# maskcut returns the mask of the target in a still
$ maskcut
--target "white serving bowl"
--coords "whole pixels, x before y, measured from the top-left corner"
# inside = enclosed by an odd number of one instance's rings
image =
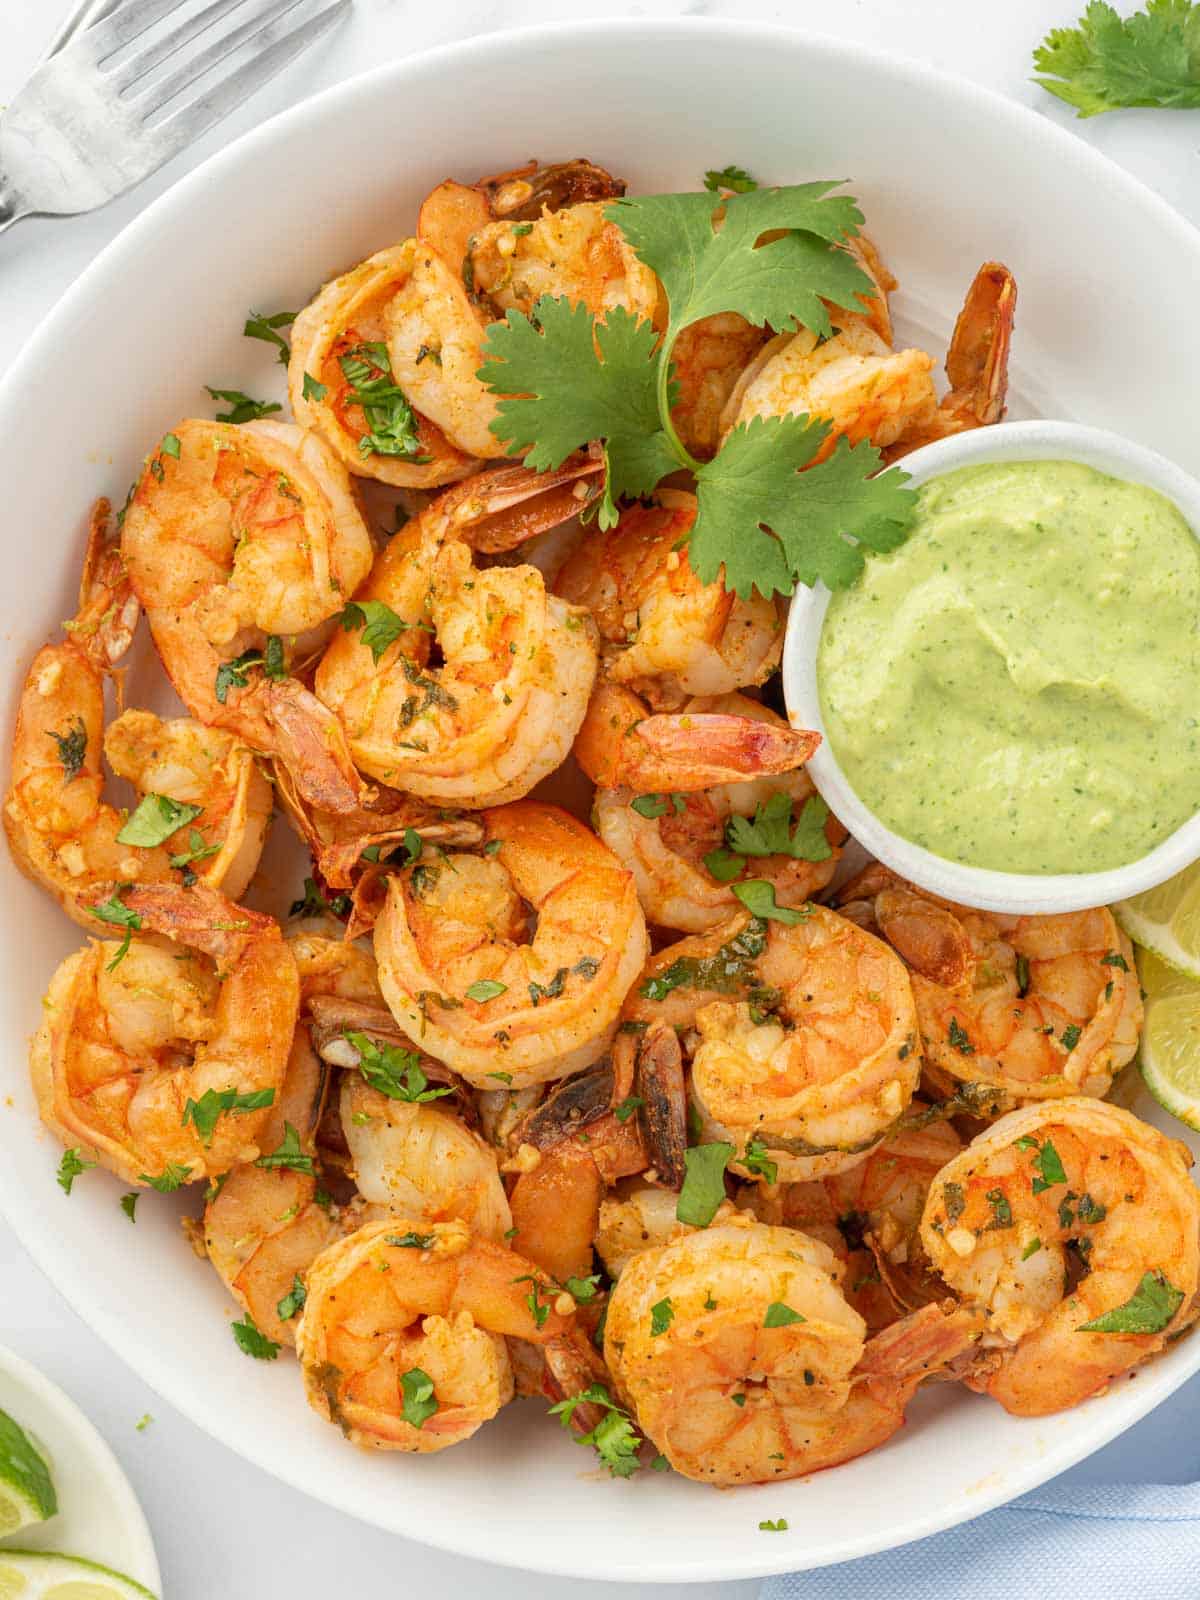
[[[203,383],[282,399],[282,372],[269,349],[240,337],[245,313],[297,306],[328,276],[411,230],[419,197],[447,174],[470,178],[537,154],[548,160],[584,154],[624,175],[634,190],[695,188],[704,169],[735,162],[773,182],[850,175],[874,236],[905,285],[893,301],[902,335],[944,350],[963,293],[980,261],[1006,259],[1022,287],[1010,391],[1012,414],[1073,416],[1123,431],[1200,470],[1200,436],[1184,397],[1200,364],[1200,235],[1150,191],[1049,120],[967,83],[888,55],[771,26],[688,20],[583,23],[491,37],[381,65],[262,126],[168,190],[94,263],[35,334],[0,386],[0,477],[5,499],[5,581],[0,587],[2,725],[10,727],[21,672],[73,603],[88,503],[103,492],[119,503],[148,446],[184,414],[210,411]],[[196,1260],[176,1218],[198,1208],[199,1195],[143,1196],[134,1231],[117,1203],[123,1186],[96,1170],[83,1174],[69,1199],[53,1183],[60,1150],[38,1124],[24,1058],[50,972],[83,937],[0,851],[0,1038],[6,1047],[0,1096],[0,1206],[26,1246],[81,1316],[155,1389],[232,1449],[321,1500],[398,1533],[467,1556],[579,1578],[715,1582],[846,1560],[936,1532],[1037,1486],[1121,1432],[1200,1368],[1200,1336],[1185,1340],[1104,1397],[1063,1416],[1019,1422],[987,1399],[941,1384],[918,1396],[905,1429],[882,1450],[807,1480],[719,1493],[664,1472],[610,1482],[535,1401],[514,1404],[468,1443],[431,1458],[356,1452],[305,1406],[294,1361],[249,1361],[229,1336],[233,1307],[213,1272]],[[284,905],[300,882],[295,858],[272,886]],[[1113,336],[1117,310],[1139,307],[1135,338]],[[136,705],[148,677],[135,666],[128,689]],[[787,1532],[763,1533],[759,1521],[784,1517]]]
[[[838,818],[873,856],[922,888],[962,904],[1015,915],[1069,911],[1113,903],[1161,883],[1200,857],[1200,812],[1193,815],[1149,853],[1127,865],[1103,871],[1056,874],[1022,874],[974,867],[936,854],[891,831],[859,797],[838,762],[823,723],[817,677],[817,658],[822,625],[832,596],[822,582],[810,588],[799,587],[791,605],[783,659],[783,687],[792,724],[822,733],[822,744],[806,766],[818,790]],[[1063,421],[1024,421],[1005,424],[945,438],[911,453],[901,464],[915,487],[964,466],[1039,460],[1064,460],[1084,464],[1114,477],[1152,487],[1174,503],[1200,539],[1200,482],[1165,457],[1114,433]]]

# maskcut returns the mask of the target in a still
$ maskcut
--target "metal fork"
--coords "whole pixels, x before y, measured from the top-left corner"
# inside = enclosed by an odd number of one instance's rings
[[[70,215],[95,209],[131,189],[204,133],[310,45],[350,8],[353,0],[211,0],[197,11],[192,0],[124,0],[109,15],[80,29],[36,69],[0,121],[0,232],[28,214]],[[189,14],[140,43],[160,23],[187,6]]]

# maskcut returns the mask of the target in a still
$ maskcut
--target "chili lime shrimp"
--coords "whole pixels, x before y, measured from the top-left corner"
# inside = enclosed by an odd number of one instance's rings
[[[696,496],[677,490],[661,490],[654,505],[635,505],[622,513],[614,529],[591,534],[565,562],[554,585],[557,595],[590,611],[599,630],[607,677],[647,699],[655,709],[673,709],[690,696],[720,695],[763,682],[778,666],[783,643],[783,612],[775,600],[765,600],[756,593],[744,601],[720,583],[702,584],[690,565],[686,542],[696,514]]]
[[[227,733],[182,719],[164,723],[148,712],[130,710],[104,730],[104,683],[115,620],[100,626],[100,617],[111,611],[116,619],[133,606],[121,649],[138,615],[114,549],[105,559],[106,580],[88,576],[81,608],[62,643],[43,646],[30,666],[19,701],[4,822],[11,850],[22,871],[46,888],[76,922],[96,932],[96,922],[82,900],[95,886],[117,880],[142,883],[181,883],[180,872],[238,898],[257,867],[272,809],[271,787],[248,750]],[[145,794],[155,794],[185,807],[182,826],[149,844],[125,813],[105,801],[102,749],[114,771]]]
[[[815,460],[829,455],[840,437],[853,445],[867,439],[878,448],[898,454],[932,438],[997,421],[1003,416],[1007,377],[1007,356],[1015,307],[1016,286],[1006,267],[989,261],[976,274],[957,322],[947,364],[953,388],[940,406],[932,379],[933,360],[926,352],[914,349],[895,351],[865,314],[837,313],[838,332],[823,342],[809,329],[777,335],[743,373],[722,416],[725,432],[757,416],[804,414],[828,421],[832,428]]]
[[[1103,1097],[1117,1072],[1136,1054],[1142,1019],[1142,1003],[1131,946],[1107,908],[1017,918],[936,901],[874,866],[843,890],[845,900],[868,900],[876,927],[909,966],[928,1075],[937,1092],[952,1092],[957,1083],[985,1084],[996,1089],[995,1106],[1001,1111],[1023,1101],[1079,1094]]]
[[[773,885],[777,904],[793,908],[803,905],[833,879],[847,833],[820,799],[803,768],[711,787],[701,791],[678,791],[668,783],[667,792],[637,795],[630,788],[598,790],[593,817],[601,838],[633,872],[644,911],[651,924],[688,933],[706,932],[740,910],[732,886],[743,877],[765,879]],[[767,707],[740,694],[690,701],[683,712],[744,719],[795,737],[787,723]],[[694,743],[707,753],[707,740],[694,734],[687,767],[695,763]]]
[[[563,762],[585,712],[596,669],[595,633],[585,612],[548,593],[541,573],[531,566],[475,567],[469,546],[454,534],[460,527],[481,520],[487,508],[488,482],[476,478],[446,493],[391,540],[355,600],[360,626],[341,630],[327,649],[316,671],[316,694],[339,718],[356,763],[384,783],[428,799],[480,808],[520,797]],[[365,607],[379,607],[388,632],[372,646]],[[511,494],[511,469],[501,469],[498,492],[507,502]],[[527,475],[530,494],[545,486],[536,475]],[[440,666],[429,660],[435,638],[443,659]]]
[[[213,1185],[204,1212],[203,1239],[208,1258],[236,1300],[268,1339],[291,1348],[295,1344],[295,1318],[303,1302],[303,1280],[313,1260],[342,1231],[332,1202],[320,1193],[316,1162],[316,1136],[328,1087],[329,1070],[313,1051],[305,1028],[296,1028],[282,1086],[261,1133],[264,1167],[255,1162],[239,1165]]]
[[[853,1166],[880,1142],[910,1103],[921,1075],[916,1013],[906,968],[886,943],[833,912],[815,904],[796,914],[792,926],[776,920],[755,927],[744,916],[695,941],[728,941],[734,934],[758,948],[752,960],[759,990],[743,1000],[716,999],[700,1007],[693,1019],[701,1039],[692,1058],[691,1093],[708,1137],[732,1142],[737,1153],[730,1170],[748,1173],[742,1149],[752,1140],[766,1150],[784,1181],[824,1177]]]
[[[261,1154],[268,1113],[284,1079],[299,999],[295,963],[273,919],[235,906],[211,889],[152,886],[124,890],[119,902],[145,936],[135,936],[125,950],[111,941],[94,941],[58,967],[44,1002],[44,1019],[31,1047],[31,1075],[42,1119],[67,1147],[84,1146],[108,1169],[136,1185],[172,1174],[178,1183],[213,1177]]]
[[[696,697],[672,713],[652,713],[647,703],[631,691],[601,678],[592,694],[574,746],[576,760],[586,775],[602,790],[626,790],[637,793],[692,792],[789,772],[803,765],[820,743],[820,734],[763,718],[720,709],[730,697]]]
[[[937,1174],[920,1225],[924,1249],[951,1289],[988,1317],[979,1367],[967,1381],[1017,1415],[1045,1415],[1068,1408],[1104,1390],[1113,1379],[1160,1351],[1186,1320],[1200,1277],[1200,1196],[1187,1173],[1192,1159],[1187,1148],[1117,1107],[1082,1096],[1022,1108],[1002,1117]]]
[[[600,1203],[595,1238],[595,1247],[609,1275],[617,1279],[632,1259],[644,1250],[668,1244],[694,1231],[689,1225],[679,1222],[676,1215],[678,1196],[674,1191],[635,1179],[621,1184]],[[732,1208],[725,1202],[714,1220],[718,1225],[730,1215]]]
[[[841,1265],[826,1245],[790,1228],[770,1227],[739,1216],[634,1256],[624,1268],[610,1299],[604,1342],[606,1361],[638,1424],[676,1471],[698,1481],[724,1486],[788,1479],[843,1462],[881,1445],[902,1425],[907,1405],[921,1380],[937,1375],[970,1347],[978,1331],[971,1318],[928,1306],[868,1341],[865,1324],[840,1291]],[[671,1312],[666,1328],[660,1327],[664,1303]]]
[[[161,659],[181,699],[203,722],[228,728],[256,750],[275,755],[288,766],[305,798],[331,812],[361,805],[364,792],[337,721],[286,671],[311,655],[370,568],[373,547],[343,466],[320,436],[289,424],[263,420],[239,426],[188,419],[167,435],[137,484],[124,518],[122,550],[134,591],[145,609]]]
[[[709,460],[720,445],[722,416],[740,376],[772,336],[769,328],[753,325],[737,312],[723,312],[702,319],[680,331],[672,350],[672,374],[678,386],[678,398],[670,414],[684,447],[698,460]]]
[[[310,1267],[297,1342],[307,1396],[314,1410],[340,1426],[349,1441],[363,1448],[432,1452],[465,1440],[512,1398],[513,1382],[506,1337],[541,1345],[568,1334],[572,1319],[558,1310],[559,1295],[535,1267],[510,1250],[472,1236],[465,1224],[398,1217],[369,1223],[325,1249]]]
[[[920,1243],[919,1226],[928,1192],[939,1171],[962,1150],[962,1141],[949,1121],[935,1121],[926,1126],[901,1127],[856,1166],[817,1182],[768,1184],[760,1163],[754,1176],[760,1181],[742,1191],[737,1203],[762,1221],[795,1228],[827,1244],[845,1265],[843,1292],[873,1332],[894,1323],[903,1313],[944,1297],[945,1285],[936,1277]],[[910,1109],[916,1118],[924,1108],[916,1100]]]
[[[435,422],[410,406],[405,390],[397,387],[385,338],[391,325],[386,311],[392,298],[408,289],[423,248],[412,238],[375,254],[325,285],[293,322],[288,377],[290,405],[299,425],[319,432],[351,473],[401,487],[427,489],[457,481],[476,469],[475,457],[457,448]],[[480,323],[464,294],[450,299],[451,316],[442,324],[435,315],[443,302],[424,302],[419,331],[425,338],[425,360],[443,371],[446,386],[463,381],[475,389],[474,368],[461,370],[464,342],[471,346],[466,362],[479,366]]]
[[[340,1095],[341,1121],[351,1160],[349,1173],[368,1208],[381,1207],[419,1222],[460,1220],[466,1223],[474,1236],[500,1242],[513,1222],[494,1151],[439,1102],[398,1101],[369,1086],[359,1074],[345,1074]]]
[[[587,828],[560,809],[527,801],[483,812],[487,842],[481,855],[448,853],[438,867],[413,866],[391,878],[386,905],[374,932],[381,985],[396,1021],[428,1051],[477,1087],[494,1088],[502,1071],[513,1089],[571,1074],[596,1061],[609,1046],[625,996],[649,949],[645,924],[630,875]]]

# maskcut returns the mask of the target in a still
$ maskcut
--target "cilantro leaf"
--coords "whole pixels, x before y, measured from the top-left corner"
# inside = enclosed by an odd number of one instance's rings
[[[403,1420],[419,1430],[428,1419],[438,1411],[439,1405],[434,1392],[434,1382],[422,1369],[414,1367],[403,1373],[400,1380],[403,1399],[402,1410]]]
[[[306,370],[303,375],[302,388],[302,397],[306,400],[317,402],[323,401],[328,393],[327,386],[317,380]]]
[[[637,1110],[645,1104],[644,1099],[635,1095],[630,1095],[614,1108],[614,1113],[619,1123],[625,1123],[635,1114]]]
[[[707,316],[737,311],[752,323],[785,329],[797,322],[826,337],[833,331],[825,299],[839,306],[855,307],[857,295],[874,296],[875,286],[849,253],[834,246],[857,232],[863,217],[852,197],[830,195],[837,182],[816,182],[801,185],[745,191],[725,199],[718,226],[713,202],[708,193],[622,197],[605,206],[605,216],[617,224],[640,259],[657,273],[669,300],[668,348],[678,330]],[[779,230],[783,235],[759,246],[762,235]]]
[[[151,848],[161,844],[175,832],[201,815],[203,807],[176,801],[167,796],[153,792],[145,795],[117,834],[117,842],[138,847]]]
[[[481,979],[473,982],[465,991],[465,997],[479,1003],[484,1003],[507,992],[507,985],[495,980]],[[503,1074],[489,1074],[490,1076],[505,1077],[511,1082],[511,1075]]]
[[[292,1289],[277,1302],[276,1312],[281,1322],[286,1322],[296,1316],[305,1304],[307,1296],[305,1284],[298,1274],[294,1274]]]
[[[144,1173],[139,1173],[139,1179],[161,1193],[175,1192],[191,1178],[191,1168],[168,1162],[161,1174],[154,1176]]]
[[[1034,79],[1041,87],[1076,109],[1078,116],[1084,118],[1126,107],[1200,108],[1200,6],[1191,0],[1150,0],[1144,10],[1123,19],[1105,0],[1092,0],[1076,27],[1052,29],[1034,55],[1035,69],[1046,75]]]
[[[581,1403],[604,1407],[604,1415],[591,1431],[576,1435],[576,1444],[593,1447],[614,1477],[630,1477],[638,1468],[637,1452],[642,1442],[629,1413],[613,1401],[608,1390],[602,1383],[592,1383],[578,1394],[562,1401],[550,1408],[550,1414],[559,1416],[563,1427],[570,1430],[575,1410]]]
[[[242,1093],[233,1087],[220,1091],[206,1090],[198,1101],[189,1097],[186,1101],[181,1121],[185,1127],[190,1123],[194,1126],[202,1144],[207,1148],[211,1145],[217,1122],[223,1114],[245,1114],[271,1106],[275,1097],[275,1090],[270,1088]]]
[[[769,1158],[767,1147],[760,1139],[752,1136],[747,1142],[742,1162],[747,1171],[761,1176],[767,1184],[775,1184],[778,1176],[778,1164]]]
[[[651,1307],[651,1320],[650,1337],[658,1337],[666,1333],[674,1318],[674,1309],[671,1301],[668,1297],[661,1300]]]
[[[588,1304],[595,1299],[599,1289],[600,1279],[599,1274],[591,1274],[585,1277],[569,1276],[564,1280],[563,1288],[580,1304]]]
[[[1053,1186],[1065,1184],[1067,1180],[1065,1171],[1060,1157],[1051,1140],[1047,1139],[1035,1156],[1033,1164],[1039,1175],[1032,1180],[1031,1189],[1032,1194],[1041,1193]]]
[[[807,1321],[804,1316],[782,1302],[773,1302],[768,1305],[764,1318],[763,1327],[767,1329],[778,1328]]]
[[[79,1147],[73,1147],[65,1150],[60,1162],[56,1178],[57,1183],[67,1195],[71,1194],[75,1179],[86,1170],[93,1168],[97,1165],[96,1161],[82,1158]]]
[[[640,321],[622,306],[611,310],[600,324],[582,303],[542,296],[530,317],[515,311],[489,328],[478,376],[490,392],[501,396],[490,431],[507,443],[512,456],[529,447],[523,462],[535,471],[554,470],[576,450],[595,440],[604,441],[607,475],[598,521],[603,529],[616,524],[616,499],[649,494],[664,475],[681,465],[659,418],[657,332],[651,321]]]
[[[802,415],[756,417],[734,429],[717,455],[696,472],[698,511],[691,533],[689,558],[702,582],[713,582],[724,564],[726,586],[746,599],[755,588],[765,597],[791,593],[796,579],[809,586],[821,579],[830,589],[846,588],[862,574],[866,551],[885,552],[902,544],[913,515],[915,493],[905,488],[907,475],[895,467],[880,474],[881,453],[866,440],[854,447],[840,437],[832,454],[815,466],[809,466],[829,432],[829,423]]]
[[[363,629],[361,643],[370,649],[376,665],[391,644],[413,625],[402,618],[382,601],[363,600],[348,603],[340,616],[341,627],[348,632],[358,628]]]
[[[685,1152],[685,1178],[677,1201],[676,1216],[679,1221],[692,1226],[707,1228],[725,1197],[724,1174],[736,1148],[730,1143],[716,1142],[689,1147]]]
[[[112,961],[107,964],[106,970],[111,972],[122,962],[130,947],[132,933],[141,929],[142,923],[140,915],[125,906],[120,898],[121,894],[133,886],[129,883],[122,883],[117,885],[108,901],[90,908],[90,913],[99,920],[124,928],[124,936]]]
[[[136,1223],[136,1207],[139,1196],[137,1192],[130,1192],[120,1197],[120,1207],[131,1223]]]
[[[291,1169],[308,1176],[314,1176],[314,1157],[304,1152],[297,1129],[285,1120],[285,1130],[283,1142],[272,1152],[260,1156],[255,1163],[258,1167],[268,1169]]]
[[[86,726],[82,718],[77,716],[70,730],[65,733],[50,732],[49,736],[55,743],[58,749],[59,759],[64,771],[64,783],[71,783],[80,774],[86,754],[88,740]]]
[[[743,169],[734,165],[718,170],[707,170],[704,175],[704,186],[707,191],[716,193],[726,189],[736,193],[748,193],[758,188],[757,182]]]
[[[1080,1326],[1076,1331],[1084,1331],[1119,1334],[1153,1334],[1163,1331],[1171,1322],[1184,1300],[1184,1293],[1172,1285],[1161,1271],[1148,1271],[1143,1276],[1133,1295],[1123,1304]]]
[[[775,921],[787,926],[793,926],[808,920],[812,913],[811,908],[795,909],[779,906],[776,902],[774,886],[767,879],[750,879],[733,885],[732,893],[753,915],[761,919]]]
[[[389,1098],[410,1103],[426,1103],[453,1093],[450,1087],[427,1088],[428,1080],[420,1065],[418,1053],[393,1045],[377,1044],[364,1033],[347,1030],[344,1035],[358,1053],[360,1071],[367,1084]]]
[[[235,1341],[240,1349],[246,1354],[257,1360],[276,1360],[281,1346],[269,1339],[259,1329],[248,1311],[243,1321],[235,1321],[231,1326]]]
[[[304,880],[303,897],[291,903],[289,910],[289,917],[300,917],[319,916],[327,913],[340,918],[348,917],[351,907],[350,895],[342,894],[335,895],[331,900],[326,898],[320,887],[313,878],[307,876]]]
[[[282,411],[280,403],[256,401],[240,390],[223,390],[204,385],[211,399],[225,401],[232,408],[225,413],[217,412],[215,421],[239,424]]]
[[[833,852],[824,832],[830,809],[818,795],[808,796],[793,832],[791,827],[792,797],[778,790],[757,806],[752,820],[736,814],[730,817],[726,826],[726,840],[730,849],[744,856],[786,855],[796,859],[818,862],[829,859]]]
[[[252,310],[248,315],[243,328],[244,336],[273,344],[277,349],[277,358],[282,365],[287,366],[290,355],[290,345],[277,330],[294,322],[298,314],[287,311],[265,315]]]

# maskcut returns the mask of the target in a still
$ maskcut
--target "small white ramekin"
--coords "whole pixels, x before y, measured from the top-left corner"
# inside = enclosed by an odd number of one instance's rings
[[[1020,914],[1067,911],[1111,903],[1157,885],[1200,857],[1200,812],[1190,818],[1148,854],[1122,867],[1096,872],[1037,875],[1004,872],[974,867],[936,855],[893,832],[863,803],[840,768],[823,725],[817,683],[817,650],[830,593],[820,582],[812,590],[800,586],[792,600],[783,658],[783,688],[791,724],[821,732],[823,741],[806,768],[825,801],[859,842],[884,864],[921,887],[953,901],[985,909]],[[1162,456],[1108,432],[1067,422],[1031,421],[998,425],[953,436],[917,450],[902,462],[914,485],[967,465],[1028,460],[1068,460],[1151,487],[1175,503],[1200,539],[1200,482]],[[1134,789],[1129,803],[1138,803]]]

